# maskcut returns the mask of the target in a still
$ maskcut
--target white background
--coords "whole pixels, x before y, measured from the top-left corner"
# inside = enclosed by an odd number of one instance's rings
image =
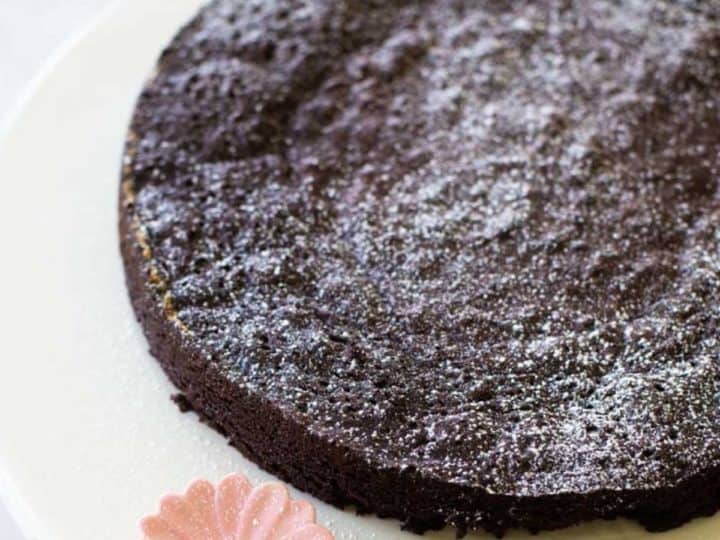
[[[107,4],[109,0],[0,0],[0,126],[4,125],[9,111],[15,105],[30,81],[38,71],[48,61],[50,54],[71,36],[90,23],[91,19]],[[3,507],[0,503],[0,540],[24,540]],[[0,437],[2,432],[0,425]]]

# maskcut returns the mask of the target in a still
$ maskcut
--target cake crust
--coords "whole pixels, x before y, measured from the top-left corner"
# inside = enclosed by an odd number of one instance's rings
[[[249,458],[282,478],[328,502],[401,519],[407,528],[420,532],[450,524],[462,531],[483,528],[500,535],[513,526],[542,531],[597,518],[629,517],[657,531],[715,512],[720,502],[720,344],[717,340],[720,299],[720,242],[716,230],[720,212],[720,8],[715,2],[479,2],[470,0],[266,2],[216,0],[184,28],[165,51],[138,102],[126,148],[120,199],[121,248],[132,304],[156,358],[189,405]]]

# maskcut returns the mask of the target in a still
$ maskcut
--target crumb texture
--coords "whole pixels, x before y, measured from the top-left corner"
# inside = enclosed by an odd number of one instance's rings
[[[316,437],[346,449],[374,466],[464,490],[527,500],[603,492],[602,507],[568,511],[584,518],[637,512],[632,493],[657,493],[694,480],[720,465],[720,45],[720,1],[421,1],[328,0],[302,1],[218,0],[206,7],[164,51],[155,76],[143,91],[131,126],[134,138],[126,169],[133,196],[122,219],[134,219],[153,258],[148,288],[184,327],[187,343],[230,382],[265,399]],[[486,526],[487,515],[442,506],[436,501],[427,503],[442,521],[465,527]],[[516,524],[542,528],[508,508],[497,511],[489,528]],[[402,516],[407,501],[389,513]],[[128,272],[147,272],[146,261]]]

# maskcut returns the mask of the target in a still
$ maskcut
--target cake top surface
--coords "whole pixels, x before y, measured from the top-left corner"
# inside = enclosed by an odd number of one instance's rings
[[[134,211],[148,247],[158,295],[190,342],[236,382],[267,397],[318,435],[345,445],[373,462],[503,494],[525,496],[666,486],[720,462],[720,191],[720,1],[416,1],[320,0],[311,1],[219,0],[206,7],[163,54],[156,74],[142,93],[132,126],[134,136],[128,155]]]

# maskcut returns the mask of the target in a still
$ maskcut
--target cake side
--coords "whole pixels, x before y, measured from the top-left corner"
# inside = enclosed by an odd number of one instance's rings
[[[384,466],[380,463],[369,463],[352,450],[308,433],[307,427],[266,400],[229,381],[202,353],[192,347],[191,340],[166,312],[165,304],[152,282],[143,242],[138,242],[136,224],[127,190],[121,190],[120,215],[121,250],[131,303],[150,345],[150,352],[159,362],[168,377],[203,421],[228,438],[229,443],[262,468],[321,500],[341,508],[353,506],[358,512],[399,519],[407,530],[420,533],[450,525],[458,528],[460,534],[470,530],[484,529],[501,537],[510,528],[524,528],[534,532],[557,529],[596,519],[627,518],[637,520],[650,531],[661,531],[679,526],[692,518],[713,515],[720,506],[720,468],[704,471],[676,486],[649,491],[637,490],[589,493],[562,493],[545,497],[517,498],[490,494],[483,490],[439,482],[416,471]]]

